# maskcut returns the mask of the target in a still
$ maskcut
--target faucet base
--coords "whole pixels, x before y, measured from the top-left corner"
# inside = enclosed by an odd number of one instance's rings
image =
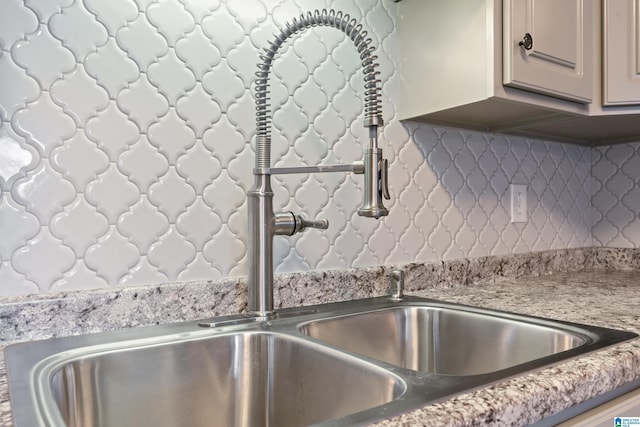
[[[257,321],[264,321],[273,320],[277,318],[278,318],[278,313],[274,310],[270,311],[263,312],[257,311],[249,311],[245,313],[244,314],[245,317]]]

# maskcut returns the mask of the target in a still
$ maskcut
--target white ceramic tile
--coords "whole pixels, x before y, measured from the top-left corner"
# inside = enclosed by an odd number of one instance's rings
[[[242,133],[238,131],[236,127],[230,122],[228,116],[223,116],[217,125],[215,131],[210,130],[204,134],[202,139],[204,144],[223,165],[228,165],[234,159],[246,148],[247,142]],[[222,143],[219,141],[225,141]]]
[[[117,284],[121,278],[125,276],[129,270],[139,262],[140,252],[137,247],[126,238],[118,233],[115,226],[111,226],[110,231],[95,243],[89,247],[85,254],[84,258],[86,265],[111,285]]]
[[[48,156],[53,148],[62,144],[63,141],[73,136],[77,129],[72,118],[51,100],[49,93],[43,92],[37,100],[26,105],[26,107],[15,112],[12,119],[12,125],[15,131],[19,134],[26,137],[31,144],[39,150],[44,156]]]
[[[193,186],[199,194],[220,175],[222,169],[220,161],[205,147],[202,141],[198,141],[195,145],[179,158],[176,163],[176,171],[187,180],[187,182]]]
[[[147,67],[158,59],[166,54],[168,50],[167,42],[148,21],[144,14],[139,14],[135,20],[119,30],[116,34],[116,40],[119,47],[137,64],[140,71],[146,71]]]
[[[253,98],[249,92],[247,91],[242,97],[238,99],[236,103],[230,106],[227,111],[227,118],[229,122],[235,126],[237,131],[242,134],[247,142],[250,141],[255,133],[255,106]],[[210,130],[207,132],[211,132],[211,128]]]
[[[182,38],[188,33],[192,32],[195,27],[195,23],[191,14],[186,12],[183,4],[177,1],[165,1],[150,4],[146,10],[146,15],[150,23],[156,27],[159,33],[163,35],[168,42],[169,46],[174,47],[177,41]]]
[[[36,216],[41,224],[48,224],[52,217],[63,210],[66,206],[74,200],[76,194],[76,190],[71,183],[53,169],[47,160],[41,162],[37,168],[27,173],[26,176],[17,180],[13,188],[12,195],[14,200]]]
[[[204,258],[214,266],[219,272],[232,272],[242,259],[246,257],[246,245],[239,240],[237,235],[232,232],[227,225],[223,225],[220,230],[213,239],[206,243],[202,253]]]
[[[54,81],[62,78],[64,74],[71,71],[76,67],[75,58],[70,50],[64,47],[60,41],[53,37],[46,26],[40,26],[40,28],[35,32],[26,36],[23,40],[15,43],[11,51],[12,56],[17,65],[26,70],[28,74],[35,78],[43,89],[48,89]]]
[[[85,128],[87,137],[98,145],[109,157],[111,161],[115,161],[119,156],[123,152],[140,137],[140,132],[134,122],[128,119],[127,115],[117,108],[117,104],[112,101],[107,108],[97,114],[97,116],[88,120]]]
[[[187,181],[176,172],[175,168],[171,167],[167,173],[158,179],[158,181],[151,185],[148,193],[149,201],[168,217],[172,224],[174,223],[178,215],[186,210],[188,206],[194,203],[196,199],[196,191]]]
[[[84,194],[88,202],[97,208],[99,212],[107,217],[110,224],[114,224],[120,215],[126,213],[138,200],[140,196],[140,192],[138,188],[127,179],[127,177],[121,174],[115,164],[111,164],[109,168],[103,173],[98,176],[96,180],[88,184]]]
[[[62,42],[65,47],[72,51],[77,61],[83,61],[87,55],[98,47],[106,43],[108,39],[108,34],[104,26],[99,22],[95,18],[84,6],[83,2],[75,2],[69,6],[63,8],[57,13],[51,17],[47,24],[52,35]]]
[[[50,93],[53,101],[57,104],[62,107],[64,111],[76,121],[78,127],[87,122],[88,119],[95,116],[100,111],[105,109],[109,103],[109,98],[107,92],[102,88],[87,74],[82,66],[78,66],[72,73],[65,74],[63,78],[53,83],[50,88]]]
[[[187,127],[185,122],[179,117],[173,108],[158,121],[150,126],[147,135],[150,143],[154,145],[172,164],[176,162],[177,158],[184,154],[190,148],[195,144],[196,139],[195,134],[191,128]]]
[[[176,221],[176,230],[180,233],[190,242],[195,246],[198,251],[202,251],[205,244],[213,238],[220,230],[222,226],[222,222],[220,217],[212,208],[205,204],[203,200],[199,198],[196,202],[189,206],[186,211],[179,215]]]
[[[201,27],[198,26],[192,31],[176,42],[176,46],[175,53],[180,59],[195,75],[197,79],[201,80],[204,74],[208,72],[214,67],[220,63],[221,59],[220,51],[203,32]]]
[[[161,236],[160,239],[149,248],[148,257],[148,261],[171,280],[176,280],[179,273],[187,267],[195,258],[196,250],[193,244],[191,243],[174,228],[171,228],[168,233]]]
[[[0,75],[2,75],[3,83],[0,92],[0,120],[8,121],[13,114],[20,108],[24,108],[27,102],[34,101],[40,95],[40,90],[36,81],[15,64],[8,53],[0,51]]]
[[[125,213],[118,218],[117,225],[117,229],[120,234],[126,237],[139,248],[140,252],[146,254],[150,246],[169,230],[170,226],[170,222],[166,216],[150,203],[147,199],[143,197]]]
[[[246,89],[242,80],[238,76],[236,72],[228,65],[227,61],[222,61],[203,76],[202,81],[202,86],[207,93],[216,98],[221,109],[226,112],[231,105],[244,94]]]
[[[89,204],[82,195],[78,195],[78,197],[70,204],[65,207],[63,211],[55,215],[51,220],[50,229],[51,234],[59,239],[67,246],[73,249],[76,254],[80,255],[84,254],[90,244],[106,234],[109,229],[109,224],[107,218],[98,212],[95,207]]]
[[[135,62],[132,60],[119,48],[114,39],[110,38],[107,43],[97,48],[96,51],[89,54],[84,62],[84,66],[87,73],[95,79],[103,87],[107,90],[111,99],[115,99],[121,90],[125,89],[131,83],[139,79],[140,75],[139,70]]]
[[[160,177],[166,174],[169,168],[169,163],[165,156],[160,153],[156,147],[150,144],[146,136],[142,135],[138,141],[128,147],[128,150],[121,154],[118,158],[117,164],[120,171],[128,177],[130,181],[136,185],[140,191],[147,192],[151,184],[158,181]]]
[[[118,94],[117,99],[117,106],[127,115],[129,119],[136,123],[142,133],[146,133],[148,128],[152,123],[156,122],[169,111],[169,103],[166,97],[160,94],[156,88],[145,78],[141,77],[136,82],[132,83]]]
[[[85,0],[84,4],[88,11],[95,15],[98,21],[104,25],[110,36],[114,36],[118,30],[124,27],[131,22],[137,17],[139,12],[136,4],[131,0],[110,0],[108,3],[100,0]]]
[[[33,148],[25,144],[23,139],[11,132],[9,126],[0,126],[0,188],[5,186],[8,187],[30,166],[38,163],[37,154]]]
[[[232,49],[242,42],[245,38],[242,28],[228,12],[225,7],[221,7],[204,17],[201,22],[201,27],[204,34],[212,40],[222,55],[226,57]]]
[[[170,105],[175,106],[176,100],[195,87],[196,79],[192,71],[184,66],[184,65],[172,49],[168,53],[149,66],[147,72],[147,76],[152,85],[169,100]]]
[[[8,49],[17,41],[22,39],[25,35],[33,32],[37,29],[38,23],[36,14],[30,9],[23,6],[19,0],[5,0],[3,3],[3,12],[0,16],[0,48],[4,49]]]
[[[245,202],[246,194],[229,175],[227,171],[222,171],[219,177],[210,185],[203,190],[203,201],[209,206],[220,216],[223,222],[227,221],[233,212],[237,210],[239,206]]]
[[[255,165],[253,152],[252,148],[249,144],[245,144],[242,151],[233,159],[229,163],[227,169],[229,176],[233,179],[237,186],[241,188],[245,194],[250,189],[254,182],[253,176],[251,172]]]
[[[365,242],[362,236],[358,234],[354,228],[346,228],[335,241],[336,250],[347,265],[352,266],[355,260],[362,251],[363,251]],[[282,271],[288,271],[286,270],[281,270]]]
[[[197,84],[188,94],[188,96],[181,97],[176,104],[176,110],[179,117],[185,121],[188,126],[192,129],[198,138],[202,138],[203,133],[219,120],[221,116],[221,110],[219,105],[204,89],[201,84]]]
[[[98,148],[97,144],[89,140],[82,131],[76,133],[73,137],[65,141],[63,145],[59,146],[52,151],[50,158],[51,166],[73,184],[77,191],[83,192],[87,184],[96,179],[98,175],[106,171],[109,166],[109,158],[106,153]],[[82,162],[77,160],[82,158]]]
[[[62,242],[51,235],[47,228],[42,228],[36,236],[28,241],[26,245],[16,250],[12,257],[11,262],[16,272],[24,275],[27,280],[37,284],[41,291],[45,291],[49,290],[52,284],[74,265],[76,259],[73,250],[62,244]]]

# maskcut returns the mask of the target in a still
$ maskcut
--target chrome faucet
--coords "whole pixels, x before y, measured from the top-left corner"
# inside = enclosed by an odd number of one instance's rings
[[[378,127],[382,125],[380,93],[376,57],[366,30],[346,13],[323,9],[301,15],[285,25],[261,55],[255,82],[256,122],[256,150],[253,187],[248,193],[249,246],[248,303],[247,314],[261,320],[276,317],[273,304],[273,235],[291,235],[309,228],[327,229],[328,220],[311,220],[302,215],[289,212],[273,213],[273,195],[270,179],[271,175],[280,174],[334,172],[351,172],[364,175],[364,201],[357,213],[362,216],[377,218],[388,215],[388,211],[383,204],[383,198],[390,199],[387,180],[388,162],[382,156],[382,151],[378,146]],[[269,100],[269,75],[275,55],[281,46],[293,35],[301,31],[316,26],[326,26],[338,29],[345,33],[355,45],[363,66],[365,93],[365,115],[364,126],[369,129],[369,147],[364,150],[364,161],[345,165],[327,165],[275,168],[271,167],[271,116]]]

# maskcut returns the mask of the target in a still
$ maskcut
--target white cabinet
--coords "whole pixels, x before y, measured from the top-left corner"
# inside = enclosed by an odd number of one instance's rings
[[[503,58],[504,64],[504,84],[507,85],[584,103],[592,102],[594,81],[593,58],[595,48],[593,44],[594,20],[594,11],[591,0],[504,0],[503,36],[504,44]]]
[[[640,0],[604,0],[603,9],[603,64],[604,80],[603,105],[640,105]]]
[[[586,144],[602,144],[640,140],[640,0],[401,0],[398,4],[400,99],[399,110],[401,119]],[[531,46],[523,42],[527,33],[531,35]]]
[[[561,0],[572,7],[561,7],[563,14],[560,18],[542,18],[560,2],[556,0],[505,0],[505,26],[509,41],[503,41],[503,0],[402,0],[398,5],[399,16],[398,29],[401,58],[398,65],[401,83],[400,118],[404,119],[492,131],[512,131],[540,123],[555,122],[577,117],[588,112],[587,102],[591,99],[593,61],[589,60],[595,37],[584,29],[592,25],[594,0]],[[534,34],[534,55],[517,44],[526,32]],[[559,48],[554,47],[553,38],[567,37],[569,33],[573,38]],[[503,73],[503,49],[506,44],[508,49],[508,72]],[[572,22],[568,31],[563,21],[571,14],[579,14],[568,19]],[[511,25],[513,18],[517,13],[518,19]]]

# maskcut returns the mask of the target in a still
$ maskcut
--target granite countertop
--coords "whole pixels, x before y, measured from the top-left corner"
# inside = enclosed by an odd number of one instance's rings
[[[640,338],[523,376],[511,379],[379,422],[379,426],[454,426],[527,425],[603,393],[640,379]],[[410,284],[408,293],[418,296],[569,321],[632,331],[640,333],[640,271],[602,271],[560,273],[539,277],[502,278],[469,284],[412,291]],[[12,426],[4,366],[4,360],[0,356],[0,426]]]

